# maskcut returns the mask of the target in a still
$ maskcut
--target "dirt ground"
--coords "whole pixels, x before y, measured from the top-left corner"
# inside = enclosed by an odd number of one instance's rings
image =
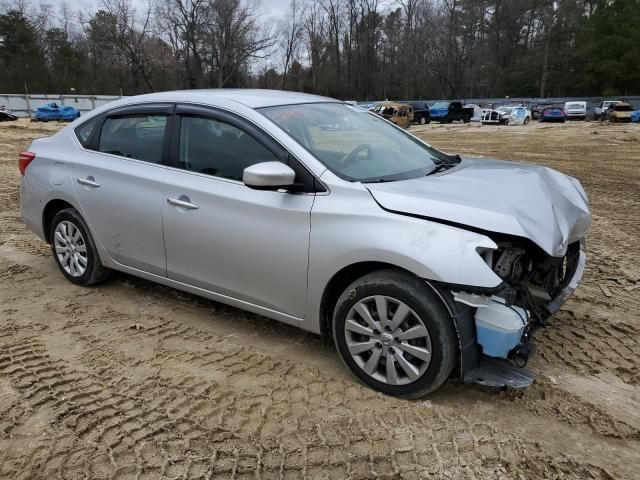
[[[35,137],[49,134],[60,126],[20,122],[0,125],[0,479],[150,478],[201,479],[377,478],[564,479],[640,479],[640,137],[640,126],[587,123],[517,127],[481,127],[477,125],[428,125],[411,129],[446,152],[530,161],[548,165],[580,178],[590,198],[594,222],[588,240],[589,255],[586,274],[576,294],[550,322],[549,327],[537,334],[538,349],[529,367],[539,375],[535,384],[524,392],[492,391],[450,380],[437,393],[421,401],[398,400],[378,394],[357,383],[341,365],[329,341],[261,317],[123,275],[97,288],[79,288],[65,281],[56,268],[48,248],[22,225],[19,215],[17,154]],[[129,328],[135,322],[145,327],[139,330]]]

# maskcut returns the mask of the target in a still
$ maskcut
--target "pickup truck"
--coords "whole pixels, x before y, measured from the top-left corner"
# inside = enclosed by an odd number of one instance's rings
[[[435,103],[430,109],[430,116],[431,120],[438,121],[441,123],[450,123],[456,120],[461,120],[465,123],[469,123],[474,114],[474,107],[463,107],[462,103],[458,101],[447,102],[447,101]]]

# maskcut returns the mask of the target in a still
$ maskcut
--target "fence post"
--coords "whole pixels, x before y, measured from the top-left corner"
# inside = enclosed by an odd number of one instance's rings
[[[31,104],[30,101],[27,85],[26,81],[24,82],[25,92],[25,96],[27,107],[28,114],[30,119],[32,118]]]

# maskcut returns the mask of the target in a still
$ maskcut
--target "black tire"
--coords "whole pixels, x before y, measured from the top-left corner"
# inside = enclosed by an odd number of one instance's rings
[[[51,223],[49,234],[53,256],[62,274],[72,283],[83,286],[87,286],[99,283],[108,279],[111,274],[111,270],[103,266],[101,262],[94,242],[87,226],[79,213],[73,208],[68,208],[58,212],[54,217]],[[71,223],[80,231],[86,250],[87,264],[86,269],[82,275],[78,276],[74,276],[67,272],[61,263],[56,250],[54,238],[57,226],[64,221]]]
[[[463,123],[470,123],[470,117],[464,117],[463,119]]]
[[[527,116],[526,118],[525,116],[524,125],[528,125],[530,122],[530,118]]]
[[[421,279],[399,270],[388,269],[377,271],[362,277],[349,285],[338,299],[333,318],[333,335],[337,350],[343,362],[362,383],[385,394],[405,398],[418,398],[433,392],[447,380],[457,363],[458,352],[457,343],[457,336],[452,319],[441,300]],[[381,295],[395,299],[406,304],[420,318],[427,330],[430,338],[431,358],[423,373],[415,381],[402,385],[392,385],[372,377],[358,365],[348,350],[345,329],[347,317],[352,307],[362,300],[375,295]]]

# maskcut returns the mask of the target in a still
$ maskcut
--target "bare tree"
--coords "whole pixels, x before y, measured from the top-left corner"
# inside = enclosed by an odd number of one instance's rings
[[[207,6],[205,21],[207,47],[210,51],[210,73],[214,86],[223,87],[239,83],[240,76],[249,68],[249,61],[259,58],[263,58],[274,44],[274,35],[259,24],[256,8],[253,3],[242,4],[241,0],[211,0]]]
[[[283,67],[281,85],[281,89],[285,89],[287,77],[291,63],[297,59],[302,41],[305,23],[303,18],[306,14],[306,9],[300,4],[299,0],[290,0],[288,15],[280,22],[279,33],[279,45],[283,58]]]

